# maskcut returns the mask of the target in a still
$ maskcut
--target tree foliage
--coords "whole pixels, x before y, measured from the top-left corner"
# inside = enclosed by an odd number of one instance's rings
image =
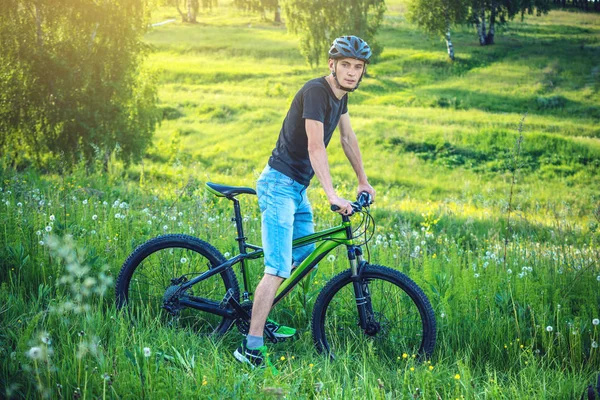
[[[344,35],[356,35],[367,41],[371,47],[375,57],[382,52],[382,48],[375,40],[375,35],[380,25],[386,8],[384,0],[351,0],[343,2],[332,0],[285,0],[283,5],[287,19],[288,30],[301,36],[301,51],[311,65],[317,65],[322,61],[326,60],[329,47],[335,38]]]
[[[460,24],[464,22],[468,13],[468,5],[466,0],[414,0],[409,4],[407,18],[429,34],[436,37],[445,38],[448,48],[449,58],[454,59],[454,51],[450,39],[450,30],[453,25]]]
[[[518,15],[533,14],[540,16],[548,12],[551,0],[410,0],[408,18],[428,33],[440,37],[445,37],[448,43],[450,26],[458,24],[473,24],[476,28],[480,44],[485,45],[494,44],[496,25],[503,25]]]
[[[266,11],[274,11],[274,22],[280,23],[281,21],[279,0],[234,0],[234,5],[239,8],[245,10],[249,11],[260,12],[263,18],[266,19]]]
[[[13,164],[32,162],[39,167],[47,167],[57,160],[69,165],[84,160],[88,163],[99,155],[107,158],[116,148],[120,149],[119,156],[126,161],[139,158],[149,144],[158,118],[155,86],[140,66],[147,48],[141,39],[148,26],[147,6],[143,0],[5,0],[0,12],[0,151],[11,158]]]

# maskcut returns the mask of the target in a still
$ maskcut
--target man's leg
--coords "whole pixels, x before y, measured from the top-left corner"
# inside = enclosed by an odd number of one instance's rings
[[[265,274],[257,287],[255,291],[251,322],[249,331],[249,335],[256,336],[263,336],[264,327],[268,316],[272,306],[275,295],[284,278],[268,274]]]

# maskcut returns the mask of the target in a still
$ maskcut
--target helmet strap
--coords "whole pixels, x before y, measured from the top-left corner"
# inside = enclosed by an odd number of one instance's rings
[[[356,90],[359,86],[366,71],[366,62],[363,71],[355,87],[353,88],[349,88],[341,85],[338,80],[336,71],[337,69],[337,64],[338,60],[334,60],[334,69],[332,70],[332,74],[336,83],[338,89],[343,90],[347,92],[352,92]]]

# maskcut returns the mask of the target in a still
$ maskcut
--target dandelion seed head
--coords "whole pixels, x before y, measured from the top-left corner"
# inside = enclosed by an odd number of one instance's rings
[[[97,220],[98,216],[95,214],[93,215],[92,216],[92,220]]]
[[[595,327],[596,326],[600,324],[600,319],[596,319],[598,318],[594,319],[593,318],[592,323]]]
[[[43,354],[43,352],[41,348],[36,346],[32,347],[31,347],[27,353],[27,356],[32,359],[35,360],[41,359]]]
[[[42,233],[39,229],[36,233],[37,236],[41,236]]]
[[[336,258],[335,255],[331,254],[329,256],[328,254],[327,260],[330,262],[334,262]]]
[[[592,340],[591,347],[595,349],[598,348],[598,343],[594,340],[593,342]]]
[[[49,225],[45,227],[46,232],[51,232],[52,230],[52,226]]]
[[[49,219],[50,221],[54,221],[55,220],[55,216],[54,215],[50,215]]]
[[[82,202],[83,205],[87,205],[88,204],[88,200],[86,199],[85,198]]]
[[[187,263],[187,259],[184,257],[183,257],[180,259],[180,263],[183,264]]]
[[[547,332],[551,332],[553,331],[553,327],[551,326],[547,326],[546,329]]]
[[[147,358],[151,356],[151,351],[149,347],[144,347],[143,350],[144,356]]]
[[[164,231],[168,230],[168,226],[166,225],[164,225],[163,228]]]

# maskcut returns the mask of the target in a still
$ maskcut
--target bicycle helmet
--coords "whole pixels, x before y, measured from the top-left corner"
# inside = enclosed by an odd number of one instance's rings
[[[368,64],[372,53],[370,47],[365,41],[358,37],[354,36],[342,36],[334,40],[329,51],[329,57],[333,59],[352,58],[363,61]]]

